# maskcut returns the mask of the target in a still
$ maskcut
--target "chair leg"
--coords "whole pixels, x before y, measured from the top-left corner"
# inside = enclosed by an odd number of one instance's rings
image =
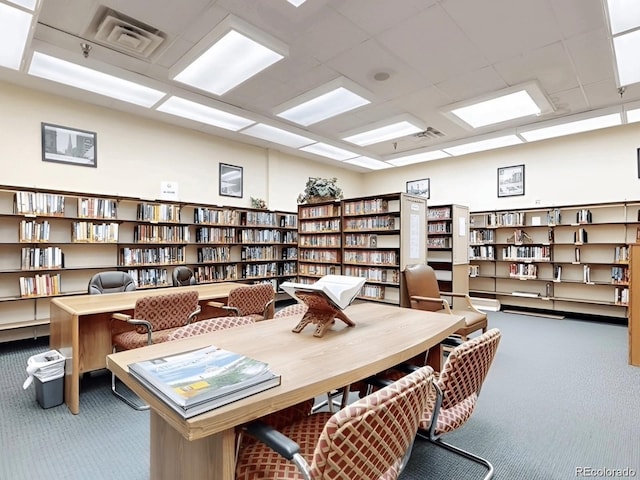
[[[486,467],[488,470],[487,474],[483,478],[483,480],[490,480],[494,474],[494,467],[489,461],[479,456],[443,441],[439,438],[430,438],[428,435],[418,431],[417,435],[433,444],[457,454]]]

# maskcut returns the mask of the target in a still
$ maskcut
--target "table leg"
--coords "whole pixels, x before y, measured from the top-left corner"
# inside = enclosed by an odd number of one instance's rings
[[[429,349],[427,356],[426,364],[432,367],[436,372],[440,372],[442,368],[443,364],[443,347],[442,343],[438,343],[440,344],[435,345]]]
[[[185,438],[159,415],[151,410],[150,429],[150,460],[151,480],[202,480],[206,479],[225,480],[233,480],[235,476],[235,432],[233,428],[202,439],[190,441]]]

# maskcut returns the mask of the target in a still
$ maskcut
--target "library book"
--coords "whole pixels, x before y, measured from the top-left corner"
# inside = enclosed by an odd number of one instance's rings
[[[184,418],[189,418],[279,385],[281,378],[270,370],[268,364],[237,353],[232,352],[213,346],[209,346],[200,349],[129,364],[129,373]]]
[[[300,303],[305,303],[303,299],[299,298],[296,294],[297,291],[306,292],[317,292],[326,297],[331,304],[339,310],[343,310],[352,303],[361,290],[366,280],[364,277],[359,277],[343,275],[325,275],[315,282],[311,284],[307,284],[292,282],[282,282],[281,288]]]

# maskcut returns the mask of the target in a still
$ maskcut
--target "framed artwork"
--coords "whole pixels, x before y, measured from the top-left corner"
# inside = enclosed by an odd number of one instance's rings
[[[428,178],[405,182],[406,184],[406,193],[426,197],[428,200],[430,197],[430,179]]]
[[[525,165],[517,165],[506,167],[498,168],[497,172],[498,186],[498,197],[521,196],[525,194]]]
[[[640,148],[637,148],[637,166],[638,178],[640,178]]]
[[[230,164],[219,163],[219,195],[224,196],[243,198],[243,168],[238,166],[228,165]]]
[[[93,132],[51,124],[41,123],[42,151],[42,160],[45,161],[69,164],[90,167],[97,167],[97,134]]]

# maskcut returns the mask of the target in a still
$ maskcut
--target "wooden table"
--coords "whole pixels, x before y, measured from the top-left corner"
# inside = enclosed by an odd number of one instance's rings
[[[210,300],[226,301],[229,291],[243,284],[228,282],[170,288],[144,289],[128,292],[97,295],[83,295],[55,298],[50,303],[50,347],[57,350],[66,357],[64,393],[65,402],[72,413],[79,414],[79,390],[80,376],[84,373],[106,368],[106,356],[112,352],[111,333],[111,317],[114,312],[132,313],[137,299],[146,296],[160,295],[182,291],[195,290],[199,292],[199,300],[202,310],[199,318],[208,318],[221,314],[205,304]]]
[[[353,383],[391,367],[435,346],[463,325],[464,317],[409,309],[374,303],[363,303],[348,307],[345,312],[355,323],[355,327],[349,327],[338,321],[322,338],[314,337],[311,329],[296,333],[290,332],[301,319],[301,315],[286,317],[109,355],[106,366],[151,407],[150,436],[150,478],[154,480],[198,480],[205,479],[230,480],[234,478],[234,447],[236,426],[270,413]],[[273,371],[281,375],[282,385],[189,419],[184,419],[129,375],[127,366],[131,363],[208,346],[214,345],[269,363]]]

